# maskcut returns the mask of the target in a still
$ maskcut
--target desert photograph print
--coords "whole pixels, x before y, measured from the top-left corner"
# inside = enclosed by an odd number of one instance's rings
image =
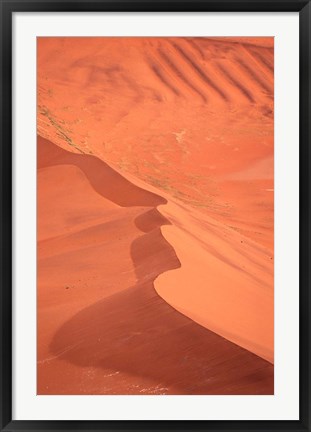
[[[274,395],[274,48],[274,38],[264,37],[37,37],[37,394],[43,395]]]

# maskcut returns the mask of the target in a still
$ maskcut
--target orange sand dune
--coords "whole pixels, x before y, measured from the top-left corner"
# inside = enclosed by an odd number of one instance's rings
[[[273,394],[273,238],[274,172],[273,166],[274,68],[273,38],[38,38],[38,296],[38,393],[59,394]]]
[[[273,251],[273,107],[274,67],[273,38],[38,38],[38,130],[40,135],[73,152],[94,154],[126,174],[131,174],[210,216],[214,217]],[[262,161],[267,161],[268,169],[256,169],[256,175],[246,178],[243,173]]]
[[[274,304],[273,299],[273,272],[271,268],[272,258],[268,250],[222,224],[214,220],[197,213],[184,206],[169,202],[166,206],[159,206],[159,211],[173,224],[162,228],[163,237],[173,246],[181,264],[181,268],[161,274],[155,282],[155,287],[158,293],[171,305],[195,321],[273,363],[274,332],[273,319]]]
[[[199,222],[195,220],[197,214],[184,205],[155,193],[138,180],[135,185],[96,157],[70,153],[39,137],[38,142],[38,394],[273,394],[273,366],[268,362],[196,323],[173,308],[155,292],[154,283],[160,291],[164,277],[182,272],[184,276],[196,269],[187,269],[188,258],[184,260],[182,246],[188,245],[178,236],[183,235],[194,243],[192,249],[194,255],[205,239],[201,235]],[[205,270],[208,275],[219,258],[219,253],[231,255],[236,233],[209,219],[209,226],[206,234],[211,241],[209,250],[202,253],[210,264]],[[262,250],[255,252],[256,246],[252,241],[242,248],[238,243],[236,253],[244,256],[244,262],[254,261],[253,266],[264,265],[264,257],[258,258]],[[237,277],[234,265],[239,265],[239,258],[233,255],[230,264],[224,267],[224,277],[234,286]],[[256,277],[265,280],[265,271],[257,269]],[[117,179],[118,187],[112,191],[110,178]],[[199,283],[190,287],[190,293],[201,289]],[[240,271],[241,290],[245,289],[243,272]],[[182,302],[186,280],[181,286],[180,298]],[[217,313],[221,316],[227,312],[220,307]],[[202,299],[214,286],[208,285]],[[122,199],[120,204],[120,190],[126,191]],[[217,241],[221,241],[221,249],[217,251]],[[251,277],[248,282],[257,288]],[[99,178],[107,180],[97,184]]]

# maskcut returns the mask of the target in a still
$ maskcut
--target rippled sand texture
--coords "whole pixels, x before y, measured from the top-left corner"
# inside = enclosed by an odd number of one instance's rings
[[[273,97],[273,38],[38,38],[38,394],[273,394]]]

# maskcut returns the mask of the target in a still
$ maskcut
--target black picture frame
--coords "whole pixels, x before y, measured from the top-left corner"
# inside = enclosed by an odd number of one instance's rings
[[[0,148],[1,178],[1,252],[0,268],[1,280],[0,300],[1,314],[1,358],[0,391],[1,406],[0,419],[1,431],[56,431],[79,430],[87,431],[110,430],[150,430],[154,431],[187,430],[228,431],[234,430],[263,431],[311,431],[310,414],[311,403],[310,396],[310,278],[310,168],[310,113],[311,90],[310,81],[311,72],[310,39],[311,9],[310,0],[177,0],[148,0],[94,0],[90,1],[80,0],[71,1],[19,0],[0,0],[1,26],[1,143]],[[300,319],[300,419],[296,421],[16,421],[12,420],[12,233],[12,76],[12,17],[14,12],[86,12],[84,11],[145,12],[201,12],[206,11],[229,12],[299,12],[299,20],[300,114],[299,138],[300,142],[299,157],[300,162],[299,173],[300,225],[299,229],[300,273]]]

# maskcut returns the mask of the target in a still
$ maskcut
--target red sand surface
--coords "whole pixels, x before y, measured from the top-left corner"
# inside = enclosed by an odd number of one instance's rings
[[[39,38],[38,43],[38,275],[38,394],[273,394],[273,229],[273,39],[265,38],[169,38]]]

